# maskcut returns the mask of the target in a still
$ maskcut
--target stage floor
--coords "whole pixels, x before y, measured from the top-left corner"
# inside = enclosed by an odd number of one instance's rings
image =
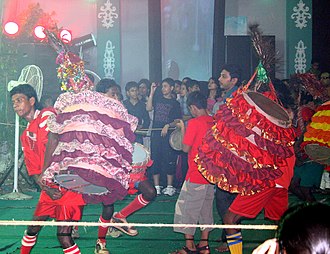
[[[139,234],[134,237],[123,235],[118,238],[107,237],[107,246],[112,254],[134,254],[138,253],[149,254],[163,254],[170,253],[181,248],[184,244],[183,235],[173,232],[172,228],[138,227]],[[176,199],[178,195],[172,197],[162,196],[157,197],[150,205],[129,217],[128,222],[145,223],[173,223],[173,216]],[[33,200],[0,200],[0,220],[31,220],[34,209],[39,193],[33,192],[25,193],[33,196]],[[26,227],[24,226],[0,226],[0,253],[18,253],[22,235]],[[31,253],[42,254],[63,253],[57,240],[56,235],[56,228],[48,226],[43,228],[38,238],[38,242]],[[274,236],[275,231],[271,230],[242,230],[243,238],[244,253],[251,253],[253,249],[266,239]],[[82,253],[94,254],[94,247],[97,236],[97,227],[79,227],[80,238],[75,240]],[[101,211],[101,205],[87,205],[84,210],[83,221],[93,222],[97,222]],[[214,229],[210,235],[210,245],[212,253],[218,253],[213,249],[220,245],[216,240],[221,237],[221,229]],[[250,220],[245,220],[242,224],[272,224],[271,222],[263,219],[263,214],[260,214],[256,219]],[[135,196],[128,196],[124,201],[118,202],[115,206],[115,210],[118,211],[132,200]],[[317,200],[321,200],[330,205],[330,195],[315,194]],[[291,205],[299,202],[297,198],[290,194],[289,199]],[[214,206],[214,215],[216,225],[221,223]]]

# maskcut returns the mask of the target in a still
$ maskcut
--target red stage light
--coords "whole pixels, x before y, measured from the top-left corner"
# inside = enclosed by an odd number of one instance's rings
[[[71,31],[66,29],[62,29],[59,34],[59,36],[63,43],[67,44],[71,42],[72,40],[72,35]]]
[[[34,29],[34,35],[39,39],[45,39],[46,37],[46,35],[44,31],[45,29],[44,27],[39,25],[40,26],[36,26]]]
[[[19,31],[19,27],[17,23],[13,22],[7,22],[4,27],[4,30],[6,34],[10,35],[14,35]]]

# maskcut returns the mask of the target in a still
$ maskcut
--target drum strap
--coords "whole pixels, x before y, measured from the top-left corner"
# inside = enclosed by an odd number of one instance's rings
[[[246,85],[243,85],[245,86],[241,89],[244,91],[247,91],[255,77],[256,77],[257,73],[257,68]]]

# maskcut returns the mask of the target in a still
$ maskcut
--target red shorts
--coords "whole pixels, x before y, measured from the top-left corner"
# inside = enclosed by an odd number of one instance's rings
[[[54,218],[58,221],[79,221],[82,217],[82,215],[84,204],[82,200],[81,194],[76,193],[72,192],[67,192],[62,198],[57,200],[53,200],[42,190],[37,206],[35,210],[34,216],[48,216]],[[67,202],[71,199],[71,203]]]
[[[288,190],[284,188],[269,188],[259,193],[249,196],[242,196],[238,195],[234,200],[229,209],[233,213],[249,218],[254,218],[260,213],[263,208],[264,210],[264,216],[272,220],[279,220],[283,214],[287,210],[288,204]]]

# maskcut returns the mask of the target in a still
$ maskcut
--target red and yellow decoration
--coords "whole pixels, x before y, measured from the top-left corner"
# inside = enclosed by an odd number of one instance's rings
[[[330,168],[330,109],[330,100],[320,106],[316,111],[312,118],[311,123],[307,127],[306,133],[304,135],[304,141],[302,145],[311,159],[316,161],[322,164],[328,165],[329,170]],[[314,150],[309,148],[314,147],[315,152]]]

